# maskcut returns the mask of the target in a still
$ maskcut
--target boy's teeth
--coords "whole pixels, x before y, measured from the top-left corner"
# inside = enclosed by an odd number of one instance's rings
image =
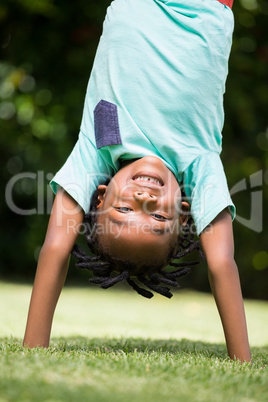
[[[154,178],[147,176],[139,176],[135,178],[135,181],[144,181],[142,182],[146,181],[152,183],[154,183],[158,185],[161,185],[160,181],[155,178]]]

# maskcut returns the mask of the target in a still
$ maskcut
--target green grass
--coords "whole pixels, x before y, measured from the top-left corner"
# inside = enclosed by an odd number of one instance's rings
[[[94,288],[64,288],[55,316],[50,349],[23,349],[21,345],[31,290],[31,286],[0,283],[0,290],[0,402],[13,401],[54,401],[133,402],[183,401],[247,402],[268,400],[268,367],[264,367],[268,362],[268,337],[267,330],[268,302],[245,301],[253,356],[253,364],[241,364],[227,359],[221,326],[212,296],[191,292],[177,292],[170,301],[158,296],[149,301],[120,287],[118,291],[105,291]]]

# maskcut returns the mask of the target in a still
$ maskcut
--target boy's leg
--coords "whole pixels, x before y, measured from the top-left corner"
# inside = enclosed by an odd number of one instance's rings
[[[209,230],[205,231],[200,235],[201,243],[207,259],[208,265],[208,274],[211,287],[219,312],[222,321],[229,357],[238,359],[242,361],[250,361],[251,359],[247,331],[246,321],[242,296],[238,271],[234,258],[234,247],[232,225],[231,217],[228,211],[224,210],[213,221]]]
[[[48,347],[49,343],[52,321],[56,305],[65,280],[68,269],[70,253],[72,249],[78,234],[78,226],[83,222],[83,212],[77,204],[67,193],[59,189],[54,202],[52,213],[50,218],[45,241],[40,253],[34,285],[30,305],[26,329],[23,344],[27,347]]]

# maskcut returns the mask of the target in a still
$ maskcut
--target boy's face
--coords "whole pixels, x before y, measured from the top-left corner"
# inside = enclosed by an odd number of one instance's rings
[[[98,234],[99,240],[104,248],[109,250],[109,253],[118,258],[128,258],[136,260],[137,262],[146,260],[158,262],[166,259],[170,251],[172,245],[176,243],[179,231],[179,225],[187,218],[180,216],[180,210],[188,209],[188,203],[181,203],[181,192],[177,181],[173,174],[158,157],[148,156],[130,163],[121,169],[113,178],[108,186],[102,185],[98,187],[99,192],[98,217]]]

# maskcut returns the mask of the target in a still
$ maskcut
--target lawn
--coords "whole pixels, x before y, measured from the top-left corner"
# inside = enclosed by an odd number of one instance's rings
[[[9,401],[76,401],[110,402],[185,401],[193,402],[226,401],[233,402],[268,401],[268,347],[268,333],[267,328],[268,302],[245,301],[253,359],[253,365],[230,361],[227,357],[220,321],[211,295],[186,291],[176,292],[172,300],[167,300],[160,296],[156,296],[151,300],[147,300],[123,287],[113,290],[104,291],[94,287],[84,288],[65,287],[55,315],[50,348],[28,350],[21,347],[31,288],[31,286],[0,283],[0,315],[1,319],[0,338],[0,402]]]

